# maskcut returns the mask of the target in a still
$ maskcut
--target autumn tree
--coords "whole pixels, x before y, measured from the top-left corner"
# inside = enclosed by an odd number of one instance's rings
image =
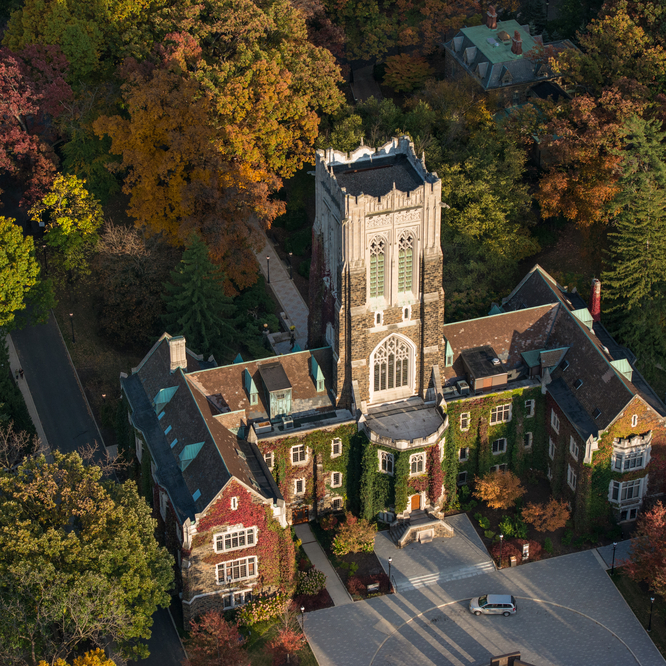
[[[24,461],[13,473],[0,473],[0,659],[1,663],[52,661],[66,658],[80,645],[102,646],[114,640],[125,658],[144,658],[148,650],[142,639],[149,639],[153,613],[159,608],[168,606],[173,562],[167,551],[157,545],[154,535],[156,524],[146,503],[138,494],[133,480],[123,484],[103,479],[100,468],[91,464],[85,465],[77,453],[65,455],[53,450],[53,463],[41,456]]]
[[[277,634],[267,645],[267,651],[273,655],[273,664],[291,663],[291,656],[300,651],[305,645],[305,637],[301,631],[291,627],[282,627]]]
[[[162,318],[164,325],[172,335],[184,335],[190,347],[200,353],[216,353],[219,359],[229,355],[229,344],[237,337],[232,323],[235,309],[231,300],[224,292],[224,276],[209,258],[208,248],[198,235],[193,234],[179,264],[171,274],[171,282],[165,284],[162,297],[166,305],[166,313]]]
[[[522,511],[522,520],[526,523],[534,525],[536,530],[542,532],[553,531],[564,527],[570,516],[570,512],[566,502],[552,498],[546,503],[538,504],[532,503],[528,503]]]
[[[633,580],[647,582],[653,591],[661,595],[666,594],[666,508],[660,500],[653,508],[645,512],[638,518],[636,530],[632,539],[629,559],[626,565],[626,571]]]
[[[13,421],[5,421],[0,413],[0,471],[6,471],[15,469],[24,459],[29,458],[37,454],[40,448],[40,440],[36,435],[32,435],[28,432],[15,429]],[[3,407],[2,402],[0,404],[0,411]]]
[[[250,660],[243,648],[245,641],[236,625],[226,621],[223,614],[218,611],[210,611],[191,622],[190,636],[186,642],[188,658],[183,662],[184,666],[249,666]]]
[[[101,648],[98,648],[87,652],[83,655],[74,658],[73,662],[71,662],[71,666],[115,666],[115,662],[107,657],[105,653]],[[48,664],[44,661],[40,661],[38,666],[70,666],[64,659],[57,659],[55,662]]]
[[[358,518],[348,511],[345,516],[345,520],[338,529],[333,544],[333,551],[338,557],[349,553],[366,552],[372,552],[374,545],[374,538],[376,531],[376,526],[364,518]]]
[[[404,53],[396,56],[391,56],[386,59],[386,67],[384,79],[385,83],[397,91],[409,92],[422,87],[426,80],[433,75],[434,70],[423,57],[413,56]]]
[[[475,478],[476,487],[474,491],[474,496],[479,499],[486,502],[491,509],[507,509],[513,507],[517,499],[523,496],[527,491],[522,486],[520,480],[512,471],[495,471],[486,473],[482,478]]]

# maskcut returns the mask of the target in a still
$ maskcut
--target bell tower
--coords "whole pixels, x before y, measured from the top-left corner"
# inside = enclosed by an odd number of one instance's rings
[[[444,361],[441,332],[444,321],[444,294],[442,286],[442,254],[440,242],[441,203],[441,182],[435,173],[428,173],[424,158],[418,159],[409,137],[395,138],[377,150],[362,145],[348,154],[331,149],[316,152],[316,215],[313,233],[313,256],[311,268],[310,347],[329,343],[334,349],[336,392],[339,405],[349,406],[353,402],[361,412],[372,406],[416,397],[427,400],[429,388],[439,388],[439,363]]]

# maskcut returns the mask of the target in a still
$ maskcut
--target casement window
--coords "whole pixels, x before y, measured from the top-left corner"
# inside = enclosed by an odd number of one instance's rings
[[[558,417],[554,410],[555,409],[551,409],[551,426],[555,432],[559,434],[560,426],[560,422]]]
[[[264,459],[267,466],[270,470],[272,470],[274,465],[274,454],[273,452],[269,452],[265,454],[264,455]]]
[[[380,238],[374,238],[370,245],[370,264],[369,287],[370,298],[380,297],[384,297],[385,265],[385,241]]]
[[[379,471],[392,475],[394,467],[394,454],[383,451],[379,451]]]
[[[256,577],[258,575],[257,558],[255,556],[224,562],[217,564],[217,584],[232,583],[238,581]]]
[[[615,453],[613,457],[613,470],[624,472],[634,469],[640,469],[646,467],[647,451],[642,449],[619,453]]]
[[[458,474],[457,479],[457,485],[461,486],[462,485],[466,485],[467,483],[467,477],[468,473],[467,471],[463,471]]]
[[[466,431],[469,429],[470,423],[470,413],[468,412],[466,413],[462,413],[460,416],[460,430],[462,431]]]
[[[247,604],[252,600],[252,594],[251,590],[242,590],[244,591],[235,592],[232,594],[224,596],[224,610],[231,609]]]
[[[497,455],[505,452],[507,447],[507,438],[501,438],[492,442],[492,454]]]
[[[620,512],[620,522],[631,521],[636,519],[638,510],[638,506],[633,508],[625,509]]]
[[[305,481],[304,477],[299,479],[294,480],[294,493],[297,495],[301,495],[305,493]]]
[[[332,507],[333,511],[338,511],[342,510],[343,506],[343,499],[340,497],[336,497],[332,499]]]
[[[467,461],[469,457],[469,447],[464,447],[459,449],[459,461]]]
[[[524,435],[524,448],[527,449],[531,448],[533,443],[533,433],[531,432],[526,432]]]
[[[413,236],[409,233],[405,233],[400,238],[398,244],[398,293],[410,292],[412,288],[413,249]]]
[[[232,510],[237,510],[238,506],[238,497],[232,497],[230,502],[230,506]]]
[[[412,476],[420,474],[425,471],[425,453],[418,453],[410,455],[410,475]]]
[[[339,457],[342,453],[342,441],[339,437],[332,440],[331,447],[331,458]]]
[[[291,456],[292,464],[296,464],[307,461],[308,453],[306,445],[297,445],[291,447]]]
[[[556,448],[555,443],[552,439],[553,438],[549,438],[549,456],[553,461],[555,457]]]
[[[576,472],[575,472],[573,467],[568,463],[567,482],[570,488],[575,491],[576,490],[577,476]]]
[[[647,477],[624,482],[611,481],[609,496],[609,501],[616,502],[638,501],[642,496],[646,485]]]
[[[570,438],[569,451],[573,458],[577,461],[578,461],[579,455],[579,447],[572,436]]]
[[[638,417],[635,413],[632,417],[632,419],[631,423],[632,427],[636,427],[638,423]]]
[[[331,487],[335,488],[337,487],[341,487],[342,485],[342,473],[338,472],[333,472],[331,475]]]
[[[215,535],[215,552],[224,552],[256,546],[256,527],[243,529],[237,529]]]
[[[491,409],[490,420],[490,425],[507,422],[511,421],[512,402],[507,404],[501,405],[495,407]]]
[[[530,399],[525,401],[526,418],[530,418],[534,416],[535,412],[535,401],[534,399]]]

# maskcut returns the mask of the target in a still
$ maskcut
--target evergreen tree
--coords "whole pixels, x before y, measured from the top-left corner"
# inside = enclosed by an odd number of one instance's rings
[[[215,353],[222,357],[229,355],[228,346],[234,339],[233,317],[235,310],[232,300],[223,293],[224,276],[210,260],[207,246],[198,235],[193,234],[190,238],[180,263],[171,275],[172,282],[164,285],[165,292],[162,297],[166,304],[167,313],[161,318],[170,333],[176,335],[184,335],[189,347],[201,353]]]

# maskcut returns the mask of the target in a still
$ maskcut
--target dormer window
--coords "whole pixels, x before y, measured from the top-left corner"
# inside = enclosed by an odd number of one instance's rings
[[[568,360],[564,360],[561,367],[563,372],[567,370],[570,364]]]
[[[325,391],[325,379],[322,371],[313,354],[310,359],[310,367],[311,375],[315,384],[317,392],[320,393]]]
[[[264,385],[270,408],[270,418],[274,419],[278,417],[291,414],[291,409],[292,387],[284,369],[280,362],[261,364],[258,370]]]
[[[638,417],[635,413],[632,417],[632,419],[631,423],[632,427],[636,427],[638,423]]]
[[[594,413],[593,411],[593,416],[595,420],[599,418],[602,412],[601,411],[599,408],[595,408]]]
[[[577,379],[574,384],[574,389],[577,390],[583,385],[583,380],[581,379]]]
[[[250,402],[250,405],[258,405],[258,392],[254,381],[252,377],[246,368],[243,372],[244,385],[246,393]]]

